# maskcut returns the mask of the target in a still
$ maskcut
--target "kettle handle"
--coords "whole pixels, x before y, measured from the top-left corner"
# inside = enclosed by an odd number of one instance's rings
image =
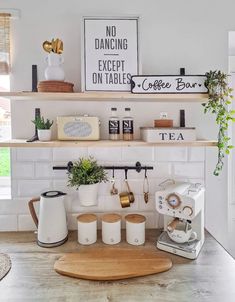
[[[31,215],[34,222],[37,228],[38,226],[38,218],[34,207],[34,203],[40,201],[40,198],[35,198],[31,199],[28,203],[28,204],[30,212]]]

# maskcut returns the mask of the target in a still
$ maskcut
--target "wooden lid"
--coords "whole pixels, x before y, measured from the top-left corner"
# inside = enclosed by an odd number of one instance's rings
[[[89,223],[95,221],[97,221],[97,216],[94,214],[82,214],[78,216],[77,219],[79,222],[85,223]]]
[[[121,220],[121,216],[117,214],[113,213],[109,214],[106,214],[102,216],[101,220],[105,222],[112,223],[113,223],[117,222]]]
[[[139,224],[137,223],[142,223],[146,221],[146,217],[142,215],[138,214],[129,214],[125,216],[125,220],[129,222]]]

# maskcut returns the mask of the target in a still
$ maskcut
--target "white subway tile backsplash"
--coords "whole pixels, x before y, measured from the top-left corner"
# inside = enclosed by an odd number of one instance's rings
[[[152,147],[123,147],[122,150],[122,160],[125,161],[129,161],[134,162],[138,161],[142,164],[145,165],[145,162],[149,162],[154,161],[154,148]]]
[[[157,228],[158,226],[158,213],[156,212],[146,212],[142,214],[146,217],[146,228]]]
[[[0,232],[7,231],[17,231],[17,215],[0,215]]]
[[[65,162],[78,160],[81,157],[86,157],[87,155],[87,148],[80,148],[74,147],[76,148],[53,148],[53,161],[63,161]]]
[[[140,196],[139,197],[139,202],[138,200],[139,208],[138,206],[139,211],[143,212],[143,213],[147,211],[152,211],[154,213],[156,212],[155,201],[155,196],[153,195],[149,195],[149,199],[147,205],[144,200],[144,196],[142,195]]]
[[[100,217],[105,213],[119,213],[122,217],[122,227],[125,227],[124,218],[127,213],[139,213],[145,215],[147,219],[146,226],[148,228],[163,227],[163,218],[156,212],[154,195],[159,183],[169,178],[173,178],[181,180],[204,183],[204,148],[168,147],[126,147],[122,148],[53,148],[16,148],[12,153],[12,200],[0,200],[0,231],[29,230],[36,230],[28,209],[28,202],[31,197],[39,196],[43,192],[49,190],[59,190],[68,194],[65,197],[65,207],[67,212],[69,229],[77,230],[77,214],[90,212],[95,214],[99,217],[98,226],[101,227]],[[110,196],[111,182],[99,184],[98,205],[93,207],[82,207],[79,202],[78,197],[78,193],[75,188],[71,188],[67,186],[67,177],[66,170],[58,171],[52,170],[53,165],[66,165],[69,160],[76,160],[80,157],[85,157],[91,155],[104,165],[135,165],[136,161],[140,161],[143,166],[146,165],[153,166],[154,170],[148,170],[147,173],[150,188],[149,193],[149,201],[146,205],[143,198],[143,191],[144,171],[138,173],[134,170],[128,170],[128,180],[132,191],[134,192],[136,200],[129,208],[121,208],[118,194],[115,196]],[[124,171],[115,171],[116,186],[118,189],[119,193],[126,190],[124,182]],[[109,170],[107,175],[112,176],[112,170]],[[38,213],[39,203],[35,204]]]
[[[32,215],[19,215],[18,218],[18,231],[26,231],[35,230],[37,229],[35,225],[31,216]]]
[[[205,160],[205,148],[203,147],[197,147],[191,148],[193,147],[189,148],[188,149],[188,160],[190,161],[197,162],[201,162]]]
[[[174,176],[178,177],[197,178],[204,178],[204,163],[175,163],[174,166]]]
[[[48,161],[52,160],[52,149],[50,148],[17,148],[17,155],[16,157],[17,161],[30,161],[37,162],[44,161]]]
[[[172,164],[170,163],[157,163],[153,165],[154,169],[147,172],[149,174],[147,174],[149,178],[167,178],[171,177],[172,173]]]
[[[53,179],[59,178],[66,179],[66,181],[68,177],[67,174],[67,170],[53,170],[53,166],[60,165],[62,165],[61,164],[51,163],[36,163],[35,166],[35,177],[43,179],[43,178],[48,179],[54,178]],[[67,165],[65,164],[63,164],[63,165]]]
[[[28,201],[29,203],[30,198],[15,198],[17,199],[5,200],[0,200],[0,215],[7,214],[29,214]],[[38,208],[38,203],[35,204],[36,212]]]
[[[77,230],[77,217],[78,215],[76,214],[72,214],[70,213],[68,214],[67,215],[68,229],[71,230]]]
[[[100,200],[98,197],[97,204],[98,205],[93,206],[85,207],[81,205],[79,201],[78,194],[75,195],[71,202],[71,211],[74,213],[78,213],[76,214],[87,212],[95,212],[99,211],[101,207]]]
[[[77,194],[77,190],[74,188],[68,187],[67,183],[67,179],[62,180],[62,179],[60,180],[53,180],[53,188],[54,190],[58,190],[68,194],[71,195]]]
[[[26,162],[22,163],[16,162],[12,165],[12,178],[14,179],[19,178],[17,179],[32,178],[34,177],[34,163],[30,163]]]
[[[187,148],[185,147],[156,147],[155,150],[155,161],[158,162],[163,162],[180,161],[187,161]]]
[[[21,197],[25,197],[23,196],[29,197],[33,197],[38,196],[45,191],[51,190],[52,188],[52,182],[48,180],[22,180],[18,181],[18,196]]]
[[[18,208],[16,202],[13,200],[0,200],[0,215],[9,214],[17,214],[18,212]]]
[[[98,161],[110,162],[117,161],[117,162],[121,161],[121,148],[116,147],[114,148],[88,148],[88,156],[92,156],[93,157]]]

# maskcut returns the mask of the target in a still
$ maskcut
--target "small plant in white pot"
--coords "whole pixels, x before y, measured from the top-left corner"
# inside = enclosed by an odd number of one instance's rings
[[[107,174],[102,166],[98,165],[97,161],[91,157],[87,158],[81,158],[77,161],[73,163],[73,166],[68,173],[68,186],[75,187],[78,191],[79,199],[81,206],[93,206],[97,205],[98,189],[99,183],[107,181]]]
[[[41,116],[37,117],[36,118],[36,119],[32,121],[35,125],[37,129],[38,137],[39,141],[50,141],[51,139],[51,126],[53,125],[53,121],[51,121],[48,119],[45,120],[44,117],[39,117]]]

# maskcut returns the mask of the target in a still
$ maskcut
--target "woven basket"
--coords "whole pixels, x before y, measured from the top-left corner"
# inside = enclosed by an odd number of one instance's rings
[[[37,88],[38,88],[38,92],[73,92],[73,88],[74,84],[66,82],[58,81],[41,81],[40,83],[39,81]]]

